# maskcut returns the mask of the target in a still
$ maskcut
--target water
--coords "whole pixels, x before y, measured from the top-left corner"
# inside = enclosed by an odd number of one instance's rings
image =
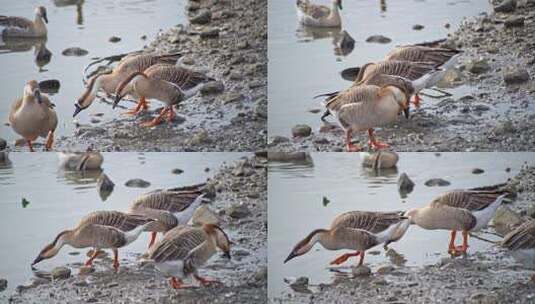
[[[343,27],[356,41],[355,48],[347,57],[335,55],[333,37],[339,34],[339,30],[300,28],[296,16],[295,1],[269,1],[269,35],[268,46],[269,50],[268,81],[269,103],[269,127],[270,136],[277,135],[288,136],[292,127],[299,123],[305,123],[318,130],[320,124],[319,114],[312,114],[308,110],[320,108],[319,100],[312,100],[313,95],[339,90],[346,87],[350,84],[339,76],[339,72],[348,67],[359,66],[371,61],[379,61],[396,45],[408,44],[445,38],[449,32],[455,31],[463,18],[476,15],[489,9],[488,0],[437,1],[407,0],[403,1],[349,1],[343,1],[342,20]],[[386,44],[365,43],[366,38],[376,34],[382,34],[392,39],[392,43]],[[467,87],[459,90],[448,90],[456,96],[471,92]],[[424,97],[423,108],[438,101]],[[411,30],[414,24],[421,24],[426,27],[420,31]],[[329,4],[328,0],[314,0],[315,3]],[[449,30],[443,26],[447,23],[452,24]]]
[[[503,182],[517,174],[524,162],[535,163],[535,153],[442,153],[439,157],[432,153],[401,153],[397,172],[388,171],[378,175],[360,166],[359,154],[341,153],[312,153],[313,166],[305,165],[271,164],[269,172],[268,239],[268,267],[269,271],[268,294],[270,298],[276,297],[284,291],[290,290],[283,281],[283,278],[305,276],[310,278],[311,284],[330,283],[336,275],[326,269],[330,261],[347,250],[341,251],[328,251],[317,244],[308,254],[295,258],[284,265],[283,262],[295,244],[313,230],[319,228],[328,228],[335,216],[346,211],[357,210],[387,211],[404,210],[423,206],[440,194],[449,190],[491,185]],[[430,231],[411,226],[403,238],[389,246],[405,257],[407,266],[417,266],[436,263],[445,256],[449,238],[449,231]],[[397,178],[402,172],[406,172],[416,185],[413,192],[406,199],[402,199],[397,190]],[[378,265],[390,263],[382,248],[378,246],[375,250],[381,250],[379,255],[366,254],[365,261],[374,271]],[[427,187],[423,184],[427,179],[440,177],[452,182],[449,187]],[[489,243],[470,238],[469,254],[489,247]],[[477,167],[486,171],[480,175],[475,175],[470,172]],[[330,201],[326,208],[322,205],[322,199],[325,195]],[[356,261],[352,257],[345,265],[350,265]],[[495,239],[492,235],[484,234],[484,238]],[[511,168],[510,172],[506,173],[506,168]],[[458,236],[457,243],[462,242]]]
[[[0,136],[10,141],[17,139],[18,135],[8,126],[3,125],[8,121],[8,115],[12,102],[17,98],[21,97],[25,83],[30,80],[58,79],[62,84],[58,93],[50,97],[56,105],[59,121],[56,136],[71,135],[74,127],[72,116],[74,109],[74,103],[83,91],[82,73],[85,66],[95,57],[104,57],[139,50],[152,41],[159,31],[167,29],[186,20],[184,13],[185,0],[117,0],[101,1],[61,0],[49,1],[22,0],[18,1],[2,1],[1,15],[21,16],[34,20],[34,7],[45,4],[49,21],[48,26],[48,38],[45,44],[52,53],[51,62],[40,68],[34,61],[34,52],[35,46],[31,44],[17,47],[25,51],[13,52],[8,49],[13,45],[0,45],[0,65],[2,72],[0,76],[0,120]],[[112,111],[110,105],[95,101],[89,109],[77,117],[80,123],[89,123],[92,113],[105,113],[100,119],[103,123],[117,118],[122,111]],[[81,57],[67,57],[62,55],[62,51],[69,47],[80,47],[89,51],[88,55]],[[107,40],[112,36],[119,36],[122,40],[117,43],[112,43]],[[146,40],[140,39],[143,34],[147,36]]]
[[[30,264],[44,246],[50,242],[60,231],[75,226],[79,219],[90,212],[97,210],[114,210],[125,211],[133,200],[142,194],[153,190],[194,184],[202,182],[213,175],[223,162],[230,163],[246,154],[234,153],[104,153],[103,170],[115,184],[114,192],[103,202],[95,186],[99,174],[82,175],[58,169],[58,160],[55,153],[10,153],[11,166],[0,169],[0,219],[0,239],[2,243],[0,251],[0,275],[8,279],[10,291],[31,278]],[[66,245],[57,256],[38,265],[38,269],[49,270],[54,267],[85,260],[85,250],[74,249]],[[120,251],[120,257],[124,258],[135,252],[140,253],[145,252],[149,239],[149,234],[142,234],[140,238],[126,249]],[[142,178],[150,182],[151,186],[147,188],[130,188],[123,185],[131,178]],[[185,170],[181,175],[175,175],[170,172],[174,168]],[[23,208],[21,202],[24,197],[30,204]],[[67,253],[79,250],[80,255],[72,256]],[[207,173],[204,168],[210,169]]]

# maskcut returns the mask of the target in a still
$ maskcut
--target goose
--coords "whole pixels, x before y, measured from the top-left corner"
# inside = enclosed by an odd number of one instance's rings
[[[141,215],[158,220],[146,230],[151,232],[151,238],[148,247],[150,248],[155,242],[158,231],[164,233],[179,225],[186,225],[194,215],[195,210],[199,207],[201,203],[205,202],[204,194],[197,190],[185,191],[173,191],[165,190],[161,191],[156,191],[145,194],[133,201],[127,213]]]
[[[148,260],[155,262],[155,268],[170,278],[170,284],[172,288],[177,289],[191,287],[183,284],[183,280],[191,275],[204,286],[217,281],[216,280],[204,278],[199,275],[197,270],[211,258],[216,252],[216,248],[220,248],[223,251],[226,258],[230,259],[230,241],[227,235],[219,226],[210,224],[205,224],[200,227],[178,226],[167,232],[164,237],[149,250]]]
[[[75,110],[73,114],[73,117],[77,116],[81,111],[86,109],[91,105],[95,98],[98,91],[102,90],[109,95],[114,94],[119,83],[121,82],[132,73],[138,71],[140,72],[145,70],[151,66],[160,63],[174,65],[181,56],[179,53],[171,53],[173,54],[159,55],[151,54],[133,55],[125,56],[111,72],[106,72],[98,73],[90,78],[84,91],[75,103]]]
[[[332,4],[331,8],[321,5],[312,4],[309,0],[297,0],[296,2],[297,16],[300,24],[305,26],[318,27],[341,27],[341,18],[339,10],[343,9],[342,8],[342,0],[332,0]]]
[[[331,265],[344,263],[348,258],[361,255],[358,265],[362,265],[365,255],[365,251],[378,245],[384,243],[385,250],[389,243],[397,241],[404,235],[409,226],[409,221],[407,217],[403,216],[403,212],[382,212],[350,211],[337,216],[333,221],[329,229],[318,229],[314,230],[306,237],[296,244],[284,262],[285,263],[310,251],[316,243],[320,243],[325,249],[332,250],[346,249],[355,250],[355,253],[347,253],[340,256],[331,262]]]
[[[468,243],[468,232],[473,231],[477,231],[487,226],[504,199],[509,194],[508,190],[499,189],[492,191],[468,189],[470,190],[455,190],[447,192],[434,199],[430,204],[421,208],[417,208],[407,211],[405,215],[410,219],[411,224],[415,224],[424,229],[431,230],[451,230],[451,234],[448,251],[452,255],[458,255],[467,253]],[[456,231],[462,231],[463,241],[462,246],[455,246]]]
[[[124,96],[133,92],[140,97],[136,108],[126,112],[134,115],[147,108],[146,102],[146,98],[153,98],[164,102],[168,106],[151,122],[141,124],[145,126],[154,126],[160,123],[163,115],[168,114],[168,120],[171,121],[175,114],[172,106],[177,104],[191,97],[197,93],[203,84],[213,79],[199,72],[176,66],[158,64],[150,67],[143,72],[135,72],[130,75],[122,82],[117,86],[116,95],[113,108],[115,107]]]
[[[85,152],[63,152],[57,153],[60,161],[60,167],[66,170],[80,171],[93,170],[99,170],[103,162],[103,157],[101,153],[97,151],[89,150]]]
[[[46,8],[42,6],[37,6],[34,11],[35,14],[34,21],[22,17],[4,16],[0,16],[0,28],[3,28],[1,37],[17,37],[24,38],[47,37],[47,29],[45,23],[48,23],[47,13]]]
[[[51,102],[47,96],[41,93],[37,80],[31,80],[24,85],[23,97],[15,100],[11,107],[9,115],[9,121],[12,128],[15,132],[23,137],[26,141],[31,152],[35,152],[31,143],[39,137],[46,137],[45,150],[51,149],[54,141],[54,132],[58,123],[57,115],[53,108],[55,105]]]
[[[515,229],[507,234],[501,242],[501,246],[511,251],[513,256],[516,260],[530,268],[535,269],[535,220],[531,219],[519,226]],[[535,273],[530,279],[535,283]]]
[[[397,81],[408,82],[401,78],[397,78],[395,82],[386,82],[381,86],[365,84],[351,87],[341,92],[332,93],[335,95],[328,97],[324,103],[327,110],[335,116],[345,133],[346,149],[351,152],[361,151],[361,147],[352,144],[351,140],[353,132],[367,130],[369,138],[369,145],[374,149],[380,149],[389,147],[389,145],[376,140],[374,134],[374,128],[394,122],[397,118],[398,114],[404,111],[406,116],[408,115],[408,96],[412,93],[405,91],[411,84],[400,86]]]
[[[70,230],[65,230],[59,233],[52,242],[44,247],[32,263],[32,267],[43,260],[53,258],[65,244],[75,248],[81,248],[94,247],[93,254],[85,264],[87,266],[91,266],[94,259],[98,256],[99,250],[107,248],[112,249],[114,256],[113,267],[117,273],[119,266],[118,249],[126,246],[136,240],[139,236],[154,220],[143,216],[126,214],[118,211],[95,211],[83,217],[75,228]]]

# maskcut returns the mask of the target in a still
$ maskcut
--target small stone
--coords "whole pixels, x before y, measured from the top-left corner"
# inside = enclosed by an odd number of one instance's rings
[[[109,283],[107,286],[108,288],[112,288],[120,286],[119,285],[119,283],[115,282],[111,282],[113,283]]]
[[[219,29],[217,28],[209,28],[202,31],[201,30],[200,37],[203,38],[215,38],[219,37]]]
[[[416,24],[411,28],[414,30],[420,30],[424,29],[424,26],[420,24]]]
[[[373,283],[373,285],[378,286],[384,286],[388,285],[388,282],[386,280],[382,279],[377,279],[379,280],[375,280]]]
[[[507,0],[496,6],[494,7],[494,11],[496,12],[507,13],[514,12],[516,8],[517,4],[516,0]]]
[[[472,168],[472,174],[481,174],[485,172],[483,169],[478,168],[474,168],[473,170]]]
[[[390,43],[392,40],[389,38],[385,36],[381,35],[371,35],[373,36],[369,36],[366,40],[366,42],[371,43],[379,43],[383,44]]]
[[[188,141],[187,141],[189,145],[200,145],[204,143],[210,142],[210,139],[206,130],[203,129],[198,132],[199,133],[194,134],[192,138]]]
[[[71,275],[71,271],[69,268],[65,267],[61,266],[63,267],[57,267],[52,270],[51,275],[52,279],[55,280],[61,280],[69,278]]]
[[[5,139],[1,138],[0,139],[0,150],[2,150],[6,149],[7,145],[7,141]]]
[[[180,62],[181,63],[185,65],[194,65],[195,63],[195,61],[193,57],[188,55],[187,55],[183,57],[179,60]]]
[[[89,53],[87,50],[77,47],[71,47],[66,49],[61,53],[65,56],[84,56],[88,54]]]
[[[96,270],[93,267],[89,266],[83,266],[79,268],[79,274],[82,275],[87,275],[92,273]],[[84,280],[83,282],[85,282]]]
[[[105,200],[110,195],[113,190],[115,185],[111,180],[106,174],[102,173],[98,179],[97,184],[97,188],[102,199]]]
[[[243,161],[240,161],[235,167],[232,171],[232,174],[236,176],[249,176],[253,174],[254,174],[254,170],[251,165],[247,160]]]
[[[521,68],[517,68],[512,71],[506,72],[504,75],[504,81],[506,85],[520,84],[530,80],[530,76],[527,70]]]
[[[350,268],[352,269],[352,274],[355,276],[368,276],[371,274],[371,270],[368,266],[362,265],[359,266]]]
[[[144,180],[139,178],[134,178],[136,179],[131,179],[126,182],[125,185],[125,186],[129,187],[146,188],[150,186],[151,185],[150,182]]]
[[[190,22],[194,24],[206,24],[210,22],[211,20],[212,15],[210,11],[206,9],[201,9],[196,15],[191,18],[190,17]]]
[[[226,92],[221,98],[221,100],[223,104],[227,104],[238,101],[242,100],[244,97],[241,93],[237,92]]]
[[[387,169],[396,167],[399,160],[399,156],[396,152],[392,151],[380,151],[372,153],[367,153],[363,154],[362,166],[369,168],[376,169]]]
[[[499,302],[496,298],[495,296],[491,295],[492,294],[478,292],[470,296],[470,300],[469,303],[478,304],[498,304]]]
[[[275,144],[274,145],[282,143],[286,143],[290,141],[290,139],[284,136],[281,136],[277,135],[272,137],[271,138],[271,144]]]
[[[305,124],[299,124],[295,126],[291,129],[291,130],[293,137],[306,137],[310,136],[312,131],[311,127]]]
[[[451,183],[448,181],[441,178],[434,178],[426,181],[425,184],[426,186],[430,187],[441,186],[439,187],[445,186],[449,186]]]
[[[228,207],[225,213],[229,215],[229,216],[233,218],[238,219],[244,218],[250,215],[251,213],[249,209],[246,204],[242,203],[239,204],[235,203]]]
[[[115,36],[111,36],[113,37],[110,37],[108,41],[112,43],[116,43],[122,40],[120,39],[122,38]]]
[[[385,266],[381,266],[375,271],[379,274],[383,274],[382,275],[390,273],[394,271],[395,269],[396,268],[390,265],[383,265]]]
[[[200,89],[201,94],[207,95],[212,94],[218,94],[224,91],[225,87],[222,81],[211,81],[207,83]]]
[[[449,23],[445,23],[444,26],[447,30],[448,29],[451,27],[451,24]]]
[[[311,164],[312,159],[309,153],[307,152],[275,152],[269,151],[268,154],[268,159],[271,163],[271,161],[280,162],[310,162]]]
[[[60,83],[59,80],[53,79],[51,79],[49,80],[40,81],[39,84],[39,88],[42,92],[50,94],[51,93],[56,93],[58,92],[60,87]]]
[[[511,18],[507,18],[504,23],[505,27],[511,28],[512,27],[520,27],[524,26],[524,21],[525,21],[524,17],[509,17]]]
[[[8,280],[6,279],[2,279],[4,278],[0,279],[0,292],[5,291],[3,290],[7,289],[8,284]]]
[[[176,168],[172,170],[171,173],[174,174],[178,175],[183,173],[184,171],[182,169]]]
[[[470,73],[475,74],[481,74],[486,72],[490,70],[490,66],[487,61],[486,59],[479,59],[475,60],[472,60],[467,63],[466,68]]]
[[[230,74],[229,77],[232,80],[236,80],[236,81],[244,79],[243,78],[242,73],[238,71],[233,70]]]
[[[412,192],[415,186],[414,182],[410,179],[406,173],[402,173],[399,178],[397,183],[398,187],[398,190],[402,197],[406,197],[406,195]]]
[[[289,285],[292,289],[293,290],[299,292],[310,292],[308,289],[309,282],[309,278],[307,277],[299,277],[294,281],[289,284]]]

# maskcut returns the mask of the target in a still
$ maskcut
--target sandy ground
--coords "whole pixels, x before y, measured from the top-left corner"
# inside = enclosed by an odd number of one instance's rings
[[[229,165],[223,165],[209,182],[209,187],[216,195],[211,207],[219,216],[222,222],[221,226],[228,234],[233,244],[231,248],[231,261],[216,255],[200,270],[200,274],[218,280],[222,283],[211,286],[177,290],[171,289],[167,279],[149,264],[143,266],[137,259],[142,253],[130,254],[127,249],[121,250],[127,258],[121,261],[121,268],[117,274],[112,270],[110,257],[96,259],[95,272],[88,275],[78,275],[81,264],[68,265],[73,275],[63,280],[51,281],[33,279],[10,294],[5,291],[0,294],[0,302],[19,303],[208,303],[266,303],[267,283],[267,172],[265,159],[254,157]],[[244,204],[237,210],[233,204]]]
[[[349,266],[340,269],[349,274],[337,276],[333,283],[310,287],[302,292],[289,291],[269,302],[276,303],[334,303],[376,303],[535,303],[535,284],[529,279],[534,272],[516,263],[507,251],[498,246],[492,246],[487,251],[470,252],[465,256],[455,258],[445,257],[435,264],[422,267],[406,267],[396,252],[391,249],[385,254],[389,257],[390,263],[383,265],[365,265],[371,268],[372,274],[360,276],[350,274],[356,269]],[[524,167],[518,175],[509,182],[511,188],[517,190],[517,199],[501,208],[500,213],[506,210],[511,212],[519,222],[526,220],[528,214],[535,217],[535,178],[535,167]],[[494,219],[494,225],[503,224],[509,230],[517,224],[509,216],[497,215]]]
[[[534,126],[535,109],[531,101],[535,96],[535,56],[533,52],[535,37],[535,3],[531,1],[519,1],[516,10],[511,13],[491,13],[466,20],[455,33],[448,38],[444,45],[461,48],[464,52],[459,61],[458,69],[450,74],[443,82],[444,87],[461,87],[456,90],[468,93],[457,98],[449,97],[438,99],[423,96],[423,106],[419,109],[412,109],[409,121],[403,117],[394,125],[377,130],[376,136],[391,145],[394,151],[526,151],[533,150],[535,143],[535,135],[532,131]],[[269,149],[273,151],[342,151],[345,147],[343,141],[343,131],[337,127],[331,128],[325,125],[319,130],[314,130],[310,136],[293,138],[271,137],[268,144]],[[527,72],[529,78],[510,84],[505,84],[505,75],[514,70]],[[363,132],[355,135],[354,140],[367,148],[367,134]],[[439,94],[429,90],[432,95]],[[520,18],[525,22],[521,26]],[[335,123],[331,115],[330,121]],[[319,119],[322,112],[317,114]]]
[[[199,93],[178,106],[177,112],[178,116],[170,125],[166,123],[152,128],[139,127],[138,123],[149,120],[160,112],[160,107],[135,118],[123,115],[113,121],[78,126],[72,136],[58,137],[54,148],[60,150],[67,149],[84,150],[89,146],[101,151],[254,151],[265,147],[267,138],[267,0],[248,0],[244,1],[226,0],[190,0],[185,8],[191,21],[208,10],[211,16],[206,23],[191,23],[174,27],[160,34],[157,39],[148,45],[143,51],[149,53],[172,53],[179,52],[183,54],[182,65],[188,68],[202,71],[223,84],[225,89],[206,94]],[[133,107],[133,103],[123,102],[123,108],[116,111],[126,111],[124,106]],[[42,146],[37,142],[36,147],[41,150]],[[107,97],[108,103],[113,100]],[[153,105],[161,104],[155,101]]]

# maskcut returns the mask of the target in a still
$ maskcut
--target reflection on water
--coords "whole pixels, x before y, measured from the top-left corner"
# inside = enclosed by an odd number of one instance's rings
[[[201,183],[214,174],[223,162],[230,163],[246,154],[238,153],[104,153],[103,171],[115,184],[114,190],[104,203],[96,187],[101,171],[72,172],[60,169],[57,153],[19,153],[10,153],[11,165],[0,167],[0,213],[2,217],[0,221],[0,238],[2,242],[2,247],[10,250],[0,250],[0,274],[9,281],[9,289],[13,291],[16,286],[24,283],[31,277],[30,264],[43,245],[51,241],[58,232],[73,226],[85,215],[95,210],[127,210],[130,203],[141,194],[158,189],[163,189]],[[53,259],[47,261],[38,269],[50,271],[53,267],[81,261],[86,250],[79,250],[67,246]],[[149,236],[142,235],[140,240],[135,242],[122,252],[122,257],[132,258],[132,253],[145,252]],[[131,178],[141,178],[151,183],[149,188],[131,188],[124,185]],[[184,171],[181,175],[171,174],[173,168],[179,168]],[[26,207],[22,208],[21,202],[23,198],[27,201]],[[79,252],[73,257],[69,252]],[[2,294],[10,294],[9,290]],[[207,173],[204,168],[210,169]]]
[[[57,105],[56,110],[59,120],[56,136],[71,135],[75,125],[72,118],[73,104],[83,91],[82,72],[92,59],[130,52],[142,49],[146,43],[156,37],[159,31],[186,21],[184,10],[186,0],[119,0],[97,1],[69,0],[56,0],[39,3],[46,6],[49,21],[47,25],[48,35],[47,40],[36,40],[32,39],[0,41],[0,64],[3,73],[0,74],[0,135],[11,143],[19,137],[11,128],[5,125],[12,101],[21,97],[24,85],[28,81],[34,79],[40,81],[57,78],[61,84],[61,90],[50,98]],[[109,105],[103,102],[95,102],[87,114],[78,118],[80,125],[96,125],[110,121],[119,117],[120,111],[112,111]],[[1,10],[2,15],[23,17],[33,19],[33,12],[37,3],[32,0],[21,0],[19,1],[2,1]],[[88,51],[88,55],[80,57],[62,55],[63,50],[70,47],[79,47]],[[117,36],[122,39],[117,43],[109,43],[110,36]],[[103,113],[97,119],[89,114]],[[140,37],[147,37],[146,41]]]
[[[296,124],[305,123],[317,130],[321,124],[318,114],[309,113],[309,110],[321,107],[320,102],[311,98],[315,95],[339,90],[350,85],[338,75],[345,68],[363,65],[368,62],[379,61],[395,46],[409,44],[446,38],[449,32],[454,32],[464,17],[475,16],[490,9],[488,0],[475,0],[451,3],[444,1],[389,1],[345,1],[342,12],[342,29],[347,31],[355,41],[354,50],[346,56],[339,56],[344,53],[336,52],[333,42],[341,29],[317,29],[300,27],[296,17],[294,1],[268,1],[269,37],[268,43],[269,53],[268,73],[269,109],[269,130],[271,135],[289,136],[291,128]],[[386,44],[368,43],[364,41],[370,36],[380,34],[390,38],[393,42]],[[440,100],[429,99],[422,107],[431,106]],[[456,98],[468,93],[464,90],[452,92]],[[411,29],[416,24],[423,24],[425,29],[418,31]],[[446,23],[452,24],[452,28],[444,28]]]
[[[353,210],[387,211],[404,210],[423,206],[442,193],[453,189],[472,188],[502,183],[516,174],[524,163],[535,163],[535,153],[401,153],[397,170],[377,171],[362,167],[360,155],[355,153],[312,153],[313,166],[292,165],[270,162],[268,195],[269,199],[268,210],[269,255],[268,260],[269,274],[268,291],[271,298],[289,290],[284,282],[284,278],[305,276],[310,278],[311,284],[330,283],[338,278],[332,271],[345,273],[350,272],[351,259],[341,267],[330,268],[329,263],[333,258],[343,252],[328,251],[318,245],[305,255],[283,264],[285,258],[296,243],[314,229],[329,227],[332,220],[341,213]],[[434,264],[447,255],[446,250],[448,243],[449,233],[445,231],[430,231],[411,226],[406,234],[399,242],[391,243],[387,252],[380,246],[373,248],[366,256],[365,262],[374,270],[379,266],[385,264],[415,266]],[[406,173],[415,184],[414,190],[403,200],[397,190],[397,180],[401,173]],[[429,179],[438,177],[448,180],[452,185],[445,187],[428,187],[423,184]],[[492,244],[473,238],[470,241],[469,253],[488,248]],[[485,172],[479,176],[471,173],[473,168],[482,168]],[[324,196],[329,200],[328,204],[321,203]],[[485,238],[497,239],[491,235],[484,235]]]

